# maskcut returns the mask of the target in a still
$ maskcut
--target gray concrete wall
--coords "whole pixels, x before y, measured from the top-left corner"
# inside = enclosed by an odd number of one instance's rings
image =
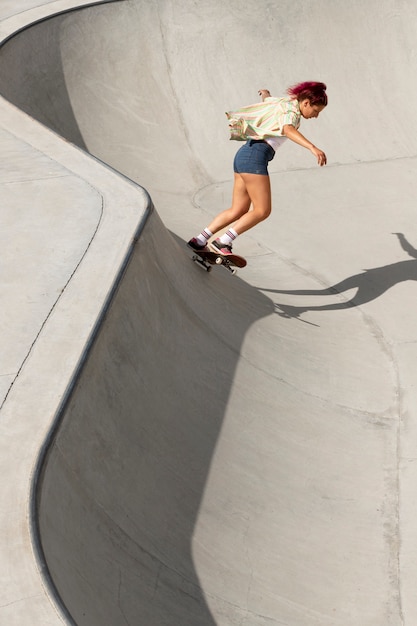
[[[238,279],[231,281],[223,275],[209,287],[202,284],[203,272],[195,271],[155,214],[149,219],[69,401],[62,422],[48,457],[40,486],[39,502],[41,539],[52,578],[77,624],[160,624],[207,625],[215,623],[204,598],[193,557],[193,536],[210,467],[221,429],[246,331],[254,321],[272,312],[270,300]],[[228,315],[212,315],[212,308],[230,296],[236,304]],[[232,616],[226,595],[218,598],[223,614]],[[243,564],[236,554],[236,580]],[[154,249],[162,244],[161,255],[154,259]],[[207,564],[214,574],[221,563]],[[238,587],[237,581],[228,580],[227,586]]]

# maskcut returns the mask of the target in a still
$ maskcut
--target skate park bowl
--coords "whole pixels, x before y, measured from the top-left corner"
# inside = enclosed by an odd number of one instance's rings
[[[354,626],[413,626],[417,623],[416,574],[417,329],[417,231],[414,220],[417,191],[417,120],[413,114],[417,52],[417,6],[412,0],[235,2],[176,0],[54,1],[18,0],[0,5],[0,79],[2,300],[1,408],[0,623],[9,626]],[[319,169],[309,151],[287,141],[270,164],[273,209],[270,218],[236,240],[235,250],[249,262],[235,277],[220,267],[208,273],[192,261],[186,242],[229,205],[233,182],[232,159],[239,144],[229,141],[225,111],[257,101],[260,87],[280,96],[290,84],[311,79],[328,83],[329,105],[317,120],[303,120],[300,131],[328,154],[328,165]]]

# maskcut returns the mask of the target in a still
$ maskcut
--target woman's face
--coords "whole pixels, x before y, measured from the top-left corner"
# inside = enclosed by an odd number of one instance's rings
[[[307,99],[300,102],[300,111],[302,116],[307,119],[313,118],[317,118],[321,112],[325,107],[325,105],[311,105],[309,100]]]

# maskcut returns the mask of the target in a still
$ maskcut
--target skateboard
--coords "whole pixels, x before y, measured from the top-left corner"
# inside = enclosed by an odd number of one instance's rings
[[[246,266],[247,260],[237,254],[225,255],[212,251],[207,251],[203,250],[199,251],[193,250],[192,260],[200,265],[208,272],[212,271],[212,266],[216,265],[223,266],[233,274],[236,274],[238,268],[242,268]]]

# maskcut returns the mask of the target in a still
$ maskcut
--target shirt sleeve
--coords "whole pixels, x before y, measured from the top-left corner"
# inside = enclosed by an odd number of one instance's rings
[[[277,118],[276,116],[277,123],[280,129],[280,134],[282,134],[282,130],[284,126],[288,124],[294,126],[297,130],[300,125],[300,114],[298,102],[292,100],[288,101],[283,101],[281,102],[277,112]]]

